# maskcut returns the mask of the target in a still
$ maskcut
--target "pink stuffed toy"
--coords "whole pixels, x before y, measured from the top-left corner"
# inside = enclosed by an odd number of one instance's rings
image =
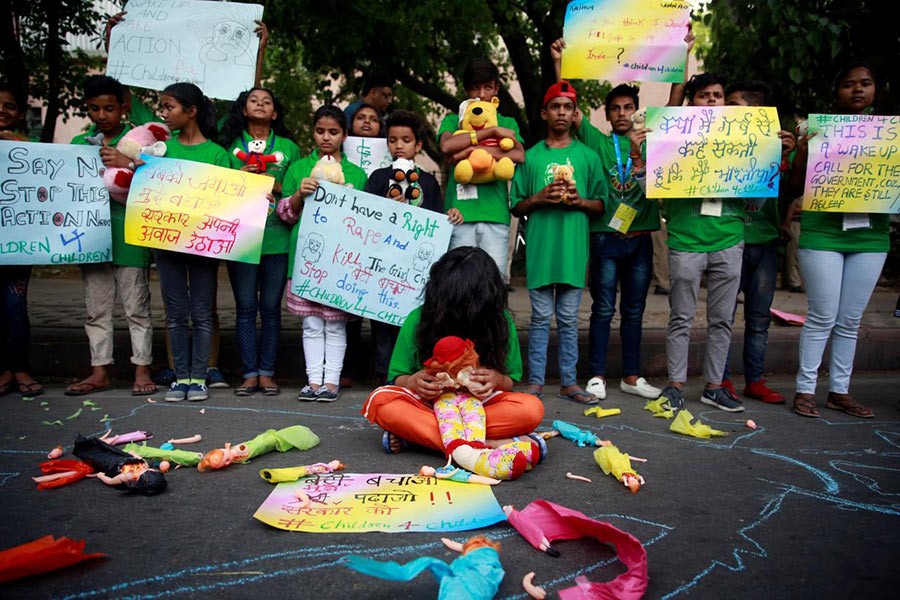
[[[134,161],[139,159],[141,154],[156,156],[163,156],[166,150],[165,141],[170,138],[170,130],[164,123],[149,123],[132,129],[125,134],[116,145],[117,150]],[[107,168],[103,174],[103,180],[110,193],[111,198],[124,201],[127,197],[129,188],[134,174],[133,170],[129,168]]]
[[[284,160],[284,154],[278,151],[271,154],[264,154],[266,145],[266,140],[251,140],[247,145],[248,153],[238,148],[233,149],[233,154],[240,160],[246,164],[257,166],[257,173],[265,173],[269,163],[278,164]]]

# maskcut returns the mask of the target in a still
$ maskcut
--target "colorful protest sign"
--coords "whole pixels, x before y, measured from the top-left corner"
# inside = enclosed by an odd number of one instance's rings
[[[0,141],[0,265],[23,265],[97,263],[112,260],[109,195],[100,175],[102,164],[97,147],[8,141]]]
[[[900,124],[900,117],[896,116],[809,114],[809,132],[817,134],[810,139],[803,203],[803,210],[835,212],[900,213]]]
[[[769,107],[719,106],[718,107],[651,107],[647,109],[647,189],[647,198],[757,198],[778,196],[781,155],[780,126],[776,109]]]
[[[255,518],[275,528],[311,533],[416,532],[463,531],[482,528],[504,521],[506,517],[488,485],[462,483],[417,475],[389,474],[356,474],[340,472],[306,477],[296,482],[280,483],[254,514]],[[294,493],[301,489],[311,500],[305,507]]]
[[[369,177],[375,169],[391,166],[392,159],[387,147],[386,138],[373,138],[350,136],[345,139],[343,146],[343,151],[351,162],[364,170]]]
[[[257,53],[259,41],[254,20],[262,20],[263,6],[255,4],[185,0],[129,0],[123,9],[128,13],[124,20],[111,30],[106,74],[124,84],[159,90],[179,81],[197,84],[207,96],[233,101],[242,91],[252,88],[255,78]]]
[[[147,164],[137,169],[129,191],[125,224],[125,241],[130,244],[254,264],[259,263],[266,218],[271,207],[266,196],[272,189],[274,181],[271,177],[186,160],[141,156]]]
[[[324,182],[305,201],[297,242],[295,263],[292,275],[292,291],[303,298],[361,316],[400,326],[410,312],[421,303],[421,292],[426,282],[431,266],[448,248],[452,227],[444,215],[342,186]]]
[[[569,3],[564,20],[564,38],[567,45],[562,54],[561,74],[563,78],[608,80],[617,82],[631,81],[684,82],[687,46],[684,41],[690,20],[690,5],[685,1],[640,0],[627,2],[617,0],[576,0]]]

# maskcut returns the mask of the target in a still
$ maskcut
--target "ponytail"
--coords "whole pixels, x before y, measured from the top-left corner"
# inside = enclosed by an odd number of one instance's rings
[[[218,134],[214,104],[209,98],[205,96],[199,87],[191,83],[176,83],[166,87],[163,93],[172,97],[186,109],[193,107],[197,108],[196,122],[201,133],[209,140],[214,141],[218,138]]]

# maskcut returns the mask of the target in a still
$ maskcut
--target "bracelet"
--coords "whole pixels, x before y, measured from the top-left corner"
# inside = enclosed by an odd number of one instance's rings
[[[132,160],[128,165],[128,169],[134,171],[136,168],[136,166],[134,162]]]
[[[471,145],[475,146],[479,144],[476,132],[474,130],[470,130],[469,132],[471,141]]]

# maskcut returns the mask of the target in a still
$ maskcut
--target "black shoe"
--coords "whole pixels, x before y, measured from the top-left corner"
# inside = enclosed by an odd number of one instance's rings
[[[669,295],[669,290],[660,286],[657,285],[654,290],[654,295],[662,295],[666,296]]]

